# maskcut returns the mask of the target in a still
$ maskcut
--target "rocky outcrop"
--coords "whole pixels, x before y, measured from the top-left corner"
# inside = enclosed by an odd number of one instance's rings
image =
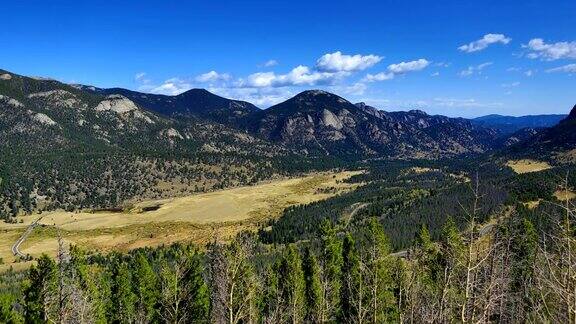
[[[24,106],[22,103],[17,100],[10,97],[4,95],[0,95],[0,103],[3,103],[14,108],[23,108]]]
[[[96,111],[110,111],[115,112],[119,114],[124,114],[133,111],[138,110],[138,107],[132,101],[121,95],[111,95],[106,97],[106,99],[100,102],[95,108]]]
[[[53,126],[57,124],[54,120],[45,114],[43,113],[34,113],[30,112],[32,113],[32,118],[36,121],[42,124],[50,126]]]

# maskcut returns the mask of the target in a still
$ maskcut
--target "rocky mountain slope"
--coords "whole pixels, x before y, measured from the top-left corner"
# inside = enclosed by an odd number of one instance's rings
[[[376,158],[436,158],[486,152],[502,146],[525,142],[526,138],[536,135],[540,142],[546,142],[550,132],[524,131],[502,139],[502,132],[478,125],[466,119],[431,116],[421,111],[385,112],[362,103],[354,104],[334,94],[318,90],[305,91],[286,101],[263,111],[246,102],[223,98],[201,89],[194,89],[176,96],[152,95],[119,88],[108,89],[64,84],[53,80],[29,78],[0,70],[0,214],[4,216],[37,210],[116,207],[132,200],[174,196],[253,182],[278,175],[316,169],[342,166],[343,161]],[[553,129],[563,134],[561,141],[574,142],[566,128],[571,128],[573,116]]]
[[[30,78],[0,70],[0,215],[5,216],[36,210],[114,207],[130,199],[154,198],[171,196],[254,182],[280,173],[283,158],[291,151],[215,122],[191,116],[185,120],[170,118],[146,109],[140,104],[121,94],[109,94],[83,90],[56,81]]]
[[[491,141],[497,134],[493,130],[476,126],[463,119],[455,119],[442,116],[430,116],[421,111],[399,112],[392,113],[381,111],[361,103],[356,105],[336,95],[321,90],[312,90],[303,92],[284,102],[248,116],[242,120],[240,126],[257,136],[311,153],[359,155],[401,158],[433,158],[450,155],[485,152],[491,148]]]
[[[325,155],[342,157],[351,156],[406,158],[433,158],[468,153],[480,153],[494,148],[498,132],[492,129],[474,124],[464,119],[439,116],[430,116],[421,111],[399,112],[385,112],[361,103],[356,105],[334,94],[318,90],[306,91],[284,102],[264,110],[259,109],[250,103],[223,98],[201,89],[193,89],[176,96],[146,94],[120,88],[102,89],[84,86],[76,86],[90,92],[109,95],[122,95],[148,110],[182,121],[192,118],[212,121],[247,132],[254,136],[298,151],[308,156]]]

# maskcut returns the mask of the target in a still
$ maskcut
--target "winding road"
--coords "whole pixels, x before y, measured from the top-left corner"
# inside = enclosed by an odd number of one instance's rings
[[[361,210],[366,207],[370,205],[369,203],[357,203],[352,206],[356,205],[354,209],[350,212],[347,218],[346,226],[346,229],[356,214]]]
[[[14,255],[14,256],[18,256],[23,258],[27,257],[27,255],[21,252],[19,249],[21,245],[32,232],[35,227],[39,225],[38,222],[43,218],[41,217],[37,219],[28,226],[26,230],[20,237],[12,246],[11,250]]]

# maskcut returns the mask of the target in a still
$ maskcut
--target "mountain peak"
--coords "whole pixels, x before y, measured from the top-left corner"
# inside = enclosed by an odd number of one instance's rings
[[[301,92],[292,98],[296,100],[311,101],[334,100],[336,100],[348,103],[348,101],[335,94],[322,90],[308,90]]]
[[[322,111],[325,109],[335,112],[343,109],[352,110],[357,110],[358,108],[347,100],[335,94],[320,90],[308,90],[300,93],[284,102],[271,107],[266,110],[271,111],[276,111],[284,113],[303,112],[313,112]]]
[[[335,95],[333,94],[323,90],[313,89],[311,90],[307,90],[303,91],[297,95],[296,96],[296,97],[303,96],[309,96],[328,95]]]
[[[203,88],[193,88],[182,93],[180,95],[194,94],[201,95],[207,95],[218,96]]]
[[[287,101],[291,101],[306,102],[312,104],[322,103],[327,104],[331,103],[333,104],[338,103],[336,104],[353,105],[349,101],[335,94],[322,90],[307,90],[298,94]]]
[[[576,120],[576,104],[572,109],[570,113],[564,120],[564,122],[571,121],[572,121]]]
[[[415,109],[411,110],[410,109],[409,113],[419,115],[427,116],[429,115],[425,112],[421,110]]]

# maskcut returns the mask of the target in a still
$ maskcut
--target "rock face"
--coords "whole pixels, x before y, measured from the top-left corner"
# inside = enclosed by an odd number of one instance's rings
[[[123,96],[119,95],[111,95],[107,96],[105,100],[101,101],[95,109],[97,111],[111,111],[115,112],[119,114],[124,114],[138,109],[138,107],[130,100]]]
[[[29,94],[27,97],[35,101],[42,102],[43,105],[48,108],[57,108],[76,109],[81,110],[87,108],[87,105],[81,102],[76,95],[70,92],[60,89],[56,89],[58,90],[53,90]]]
[[[4,95],[1,95],[0,93],[0,102],[2,102],[9,106],[13,107],[14,108],[23,108],[24,106],[22,103],[17,100]]]
[[[31,114],[33,115],[33,119],[38,122],[45,125],[52,126],[57,124],[55,121],[45,114],[41,113],[34,113],[36,114]]]
[[[153,119],[144,112],[139,109],[134,102],[127,98],[121,95],[109,95],[93,109],[99,112],[112,112],[117,114],[121,119],[125,121],[129,121],[132,119],[138,119],[147,123],[152,124],[154,123]]]
[[[472,125],[468,120],[448,118],[441,116],[430,116],[421,111],[398,112],[388,113],[362,103],[355,105],[336,95],[324,91],[314,90],[304,92],[284,102],[246,118],[243,127],[251,132],[267,139],[310,152],[320,152],[330,154],[357,154],[380,155],[390,157],[437,157],[462,153],[483,152],[491,148],[490,141],[497,136],[494,131]]]

